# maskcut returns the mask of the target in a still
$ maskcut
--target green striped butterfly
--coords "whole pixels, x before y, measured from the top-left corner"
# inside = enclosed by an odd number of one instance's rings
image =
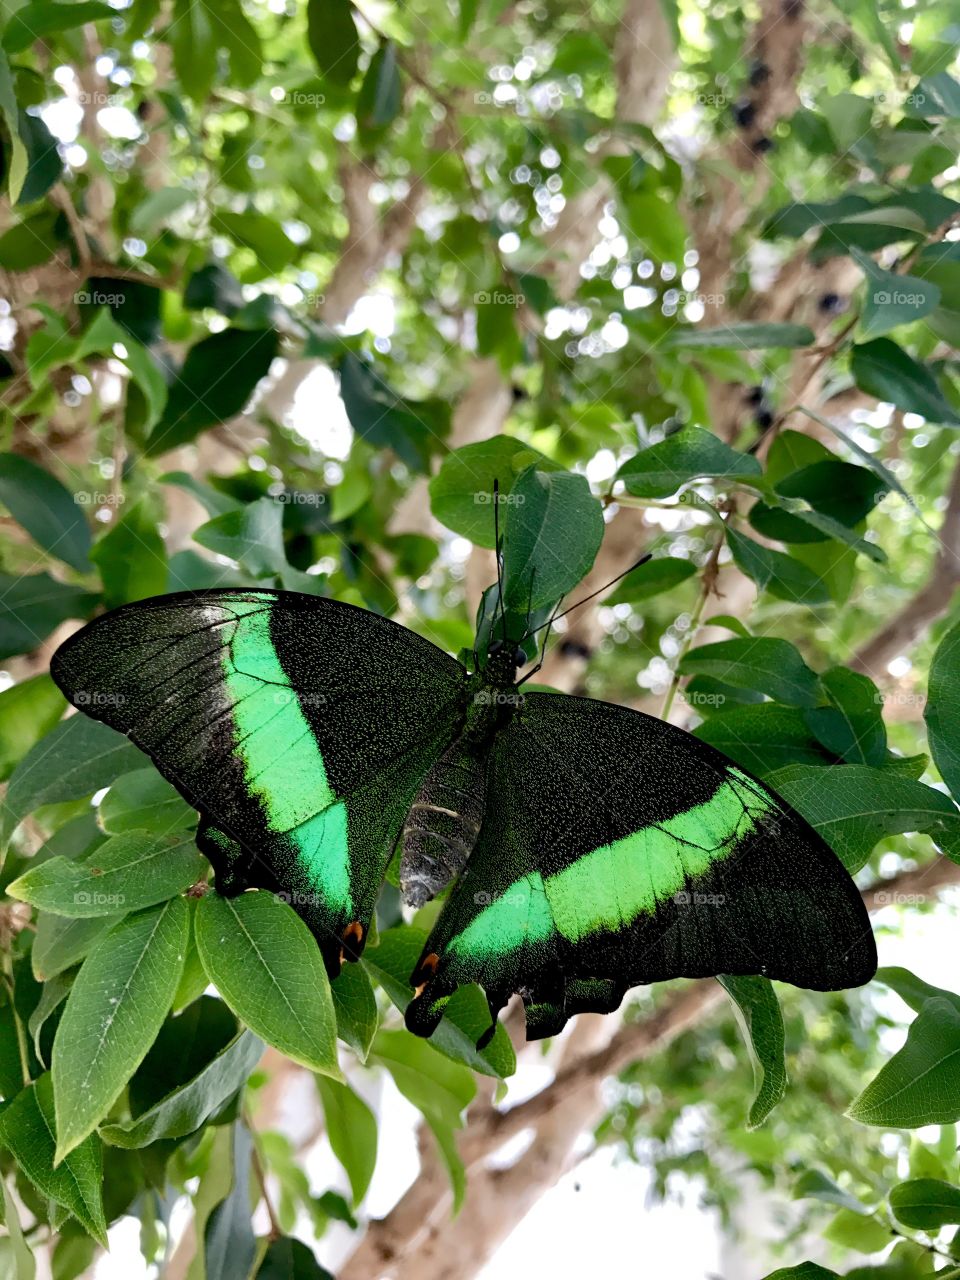
[[[345,959],[358,960],[389,865],[397,852],[404,898],[415,906],[451,888],[412,976],[406,1025],[421,1036],[432,1033],[457,986],[478,982],[486,992],[493,1022],[513,992],[524,999],[528,1039],[557,1033],[574,1012],[615,1010],[628,987],[681,976],[759,974],[820,991],[860,985],[876,971],[875,946],[863,902],[841,862],[810,826],[762,783],[681,729],[629,709],[585,698],[522,689],[516,673],[526,656],[511,643],[494,641],[473,671],[403,626],[347,604],[286,591],[234,589],[175,594],[130,604],[96,619],[60,647],[51,663],[52,676],[74,705],[128,735],[201,814],[197,843],[215,867],[217,891],[231,896],[253,886],[283,893],[312,930],[332,978]]]

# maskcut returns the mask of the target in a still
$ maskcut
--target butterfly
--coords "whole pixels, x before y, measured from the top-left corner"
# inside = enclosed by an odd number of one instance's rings
[[[326,598],[270,589],[215,589],[156,597],[123,606],[92,621],[56,650],[50,673],[73,705],[129,736],[200,814],[197,844],[214,866],[217,892],[230,897],[252,887],[281,892],[312,930],[331,979],[362,954],[378,897],[395,854],[404,900],[415,907],[449,890],[414,971],[405,1022],[411,1031],[428,1037],[457,987],[475,982],[484,988],[492,1019],[484,1044],[513,992],[523,997],[528,1039],[557,1034],[578,1011],[614,1011],[629,987],[677,977],[759,974],[806,988],[830,990],[865,984],[876,971],[875,945],[862,898],[838,857],[800,815],[756,778],[680,728],[619,705],[525,687],[517,677],[527,653],[505,637],[488,643],[481,659],[465,665],[411,630],[365,610]]]

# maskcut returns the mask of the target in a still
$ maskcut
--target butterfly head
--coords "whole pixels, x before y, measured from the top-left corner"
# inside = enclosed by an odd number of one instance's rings
[[[485,678],[489,683],[499,686],[512,685],[516,683],[517,671],[528,662],[527,654],[522,646],[508,639],[494,639],[489,646],[483,673]]]

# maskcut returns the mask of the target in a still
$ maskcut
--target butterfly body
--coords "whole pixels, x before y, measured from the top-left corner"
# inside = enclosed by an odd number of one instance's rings
[[[457,986],[479,982],[494,1016],[515,991],[525,1000],[528,1036],[554,1034],[574,1012],[616,1008],[629,986],[680,976],[759,973],[818,990],[858,985],[873,976],[877,957],[862,899],[834,852],[782,799],[716,751],[668,723],[595,700],[524,689],[516,680],[525,655],[513,644],[493,642],[473,673],[416,633],[353,606],[290,592],[239,589],[185,593],[139,602],[98,618],[60,647],[50,669],[73,703],[130,736],[201,814],[197,843],[215,867],[217,891],[231,895],[253,887],[282,893],[313,931],[331,977],[360,956],[387,870],[399,847],[401,888],[414,906],[449,890],[414,972],[406,1025],[419,1034],[430,1035]]]

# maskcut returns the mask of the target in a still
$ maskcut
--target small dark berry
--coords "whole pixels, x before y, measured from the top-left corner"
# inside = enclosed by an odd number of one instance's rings
[[[765,135],[756,139],[752,145],[754,152],[758,154],[763,154],[769,152],[773,147],[773,143],[771,139]]]
[[[564,658],[587,660],[591,657],[592,649],[583,643],[572,638],[563,639],[559,647],[560,651]]]
[[[749,74],[749,84],[753,87],[758,87],[765,83],[770,77],[770,69],[764,62],[757,60],[752,65]]]
[[[755,419],[756,425],[762,429],[767,429],[773,424],[775,416],[772,409],[769,406],[765,405],[759,408],[755,415]]]
[[[844,301],[842,297],[834,292],[827,292],[819,298],[817,305],[819,311],[826,314],[836,314],[844,309]]]
[[[764,390],[761,385],[757,385],[748,390],[745,398],[747,403],[756,406],[761,404],[764,399]]]
[[[783,13],[785,18],[794,20],[798,18],[802,12],[804,7],[804,0],[783,0]]]
[[[734,120],[738,128],[748,128],[754,121],[756,114],[756,109],[753,103],[747,99],[743,99],[735,103],[732,109]]]

